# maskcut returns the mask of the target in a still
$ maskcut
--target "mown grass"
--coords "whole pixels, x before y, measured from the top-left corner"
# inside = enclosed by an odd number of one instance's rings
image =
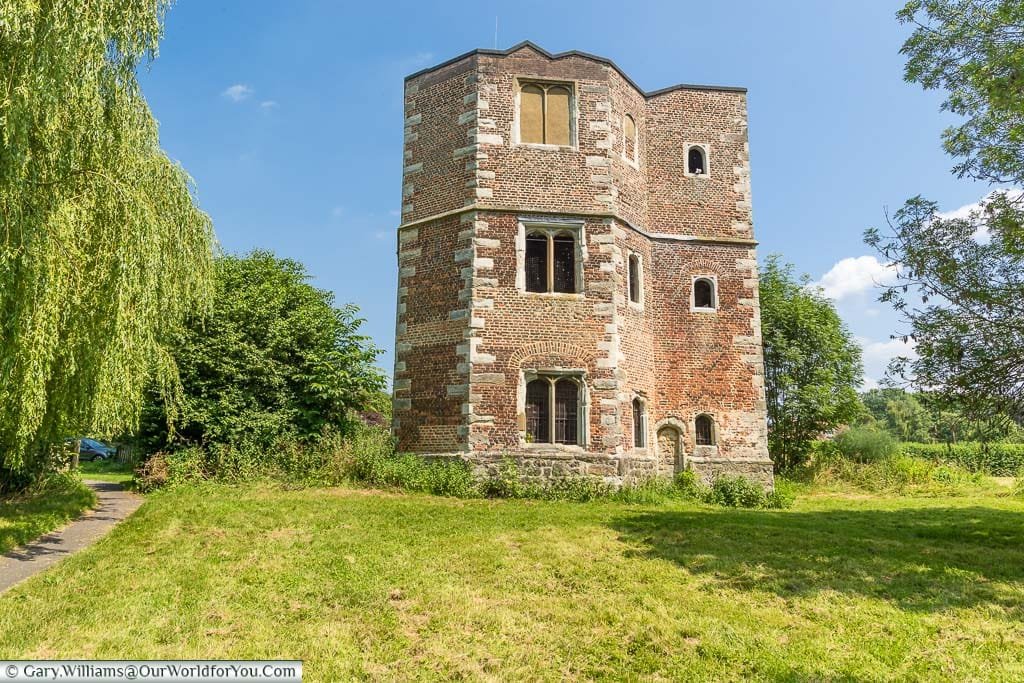
[[[95,494],[74,477],[57,475],[43,482],[24,494],[0,499],[0,553],[7,552],[67,523],[95,504],[96,500]]]
[[[131,487],[133,480],[133,470],[130,465],[111,460],[98,460],[96,461],[80,461],[79,466],[79,471],[83,479],[93,480],[117,483],[127,488]]]
[[[1010,497],[902,498],[834,494],[801,496],[791,510],[755,511],[672,502],[658,506],[518,500],[461,499],[349,489],[290,490],[202,485],[153,494],[139,512],[94,546],[0,597],[0,658],[300,658],[306,661],[306,680],[463,678],[502,680],[980,679],[1009,680],[1024,678],[1024,502]]]

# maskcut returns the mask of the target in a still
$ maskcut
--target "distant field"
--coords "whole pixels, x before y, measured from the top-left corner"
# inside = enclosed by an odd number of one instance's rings
[[[62,526],[76,517],[95,503],[96,498],[92,491],[72,478],[56,480],[49,486],[30,495],[0,499],[0,554],[35,539],[39,536]]]
[[[294,491],[212,486],[153,494],[137,514],[95,546],[0,597],[0,658],[300,658],[306,661],[306,680],[448,678],[511,680],[656,679],[664,680],[817,679],[1019,680],[1024,678],[1024,503],[1007,497],[897,499],[837,494],[804,496],[787,511],[730,510],[678,503],[655,507],[603,503],[462,500],[345,489]]]

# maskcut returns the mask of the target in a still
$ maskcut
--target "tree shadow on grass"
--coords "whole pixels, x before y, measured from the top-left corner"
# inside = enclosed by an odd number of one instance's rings
[[[803,511],[771,512],[746,510],[650,511],[613,520],[612,525],[629,546],[631,555],[669,560],[697,576],[714,577],[709,589],[766,590],[784,598],[808,596],[828,591],[883,600],[909,611],[934,611],[987,604],[1000,607],[1007,618],[1024,620],[1024,512],[974,506],[921,508],[888,511],[876,510]]]

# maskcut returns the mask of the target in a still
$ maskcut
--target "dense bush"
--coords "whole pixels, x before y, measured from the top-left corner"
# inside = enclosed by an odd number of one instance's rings
[[[904,443],[901,447],[904,454],[936,462],[954,464],[973,472],[982,472],[995,476],[1013,476],[1024,467],[1024,444],[1016,443],[993,443],[961,442],[950,444],[930,444]]]
[[[846,457],[832,444],[826,442],[817,448],[811,463],[801,470],[792,472],[793,477],[818,486],[859,489],[867,492],[909,495],[959,495],[973,492],[985,484],[983,475],[952,464],[939,464],[931,461],[899,454],[865,463],[857,462]]]
[[[851,427],[834,438],[833,442],[840,453],[849,460],[861,463],[869,463],[879,461],[891,457],[896,451],[896,443],[893,437],[887,432],[868,427]]]
[[[313,287],[303,266],[293,260],[277,258],[269,252],[257,251],[245,257],[227,256],[216,259],[215,297],[208,315],[192,317],[170,345],[180,377],[181,410],[170,410],[155,390],[144,411],[140,432],[141,445],[146,451],[173,450],[198,445],[207,450],[218,475],[234,471],[238,478],[250,478],[250,468],[264,469],[250,458],[262,452],[275,458],[284,444],[311,444],[298,451],[291,447],[291,457],[305,457],[306,450],[316,452],[324,433],[344,432],[351,426],[355,412],[383,406],[383,375],[374,365],[378,350],[358,331],[362,323],[354,306],[335,307],[332,293]]]

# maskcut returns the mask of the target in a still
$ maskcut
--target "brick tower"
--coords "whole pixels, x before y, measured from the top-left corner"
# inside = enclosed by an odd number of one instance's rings
[[[757,274],[752,226],[745,89],[728,87],[680,85],[645,93],[610,60],[574,51],[552,55],[528,41],[505,51],[479,49],[408,77],[405,83],[405,135],[394,385],[394,429],[400,449],[436,457],[458,457],[485,471],[511,457],[526,477],[594,476],[617,482],[690,468],[707,481],[721,473],[741,474],[771,487],[773,470],[768,456]]]

